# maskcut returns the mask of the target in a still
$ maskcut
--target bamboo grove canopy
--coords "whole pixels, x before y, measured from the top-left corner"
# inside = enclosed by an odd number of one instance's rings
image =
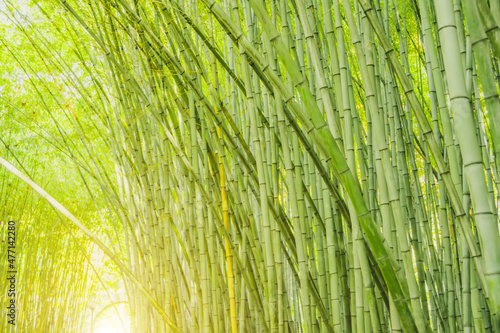
[[[499,226],[500,158],[500,0],[55,0],[25,1],[1,0],[0,190],[2,239],[7,238],[7,219],[19,220],[17,243],[17,332],[88,332],[88,303],[97,289],[111,299],[115,290],[93,259],[97,252],[124,283],[132,332],[500,332],[500,249]],[[0,330],[13,329],[2,312]],[[7,253],[3,247],[0,267],[7,266]],[[2,277],[2,292],[8,289],[6,279]],[[2,293],[2,309],[8,300]]]

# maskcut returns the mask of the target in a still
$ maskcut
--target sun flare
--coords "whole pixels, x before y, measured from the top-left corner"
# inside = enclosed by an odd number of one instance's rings
[[[113,308],[106,309],[104,313],[97,318],[94,325],[94,333],[130,333],[130,321],[127,314],[125,313],[124,304],[117,305],[118,306],[122,320],[123,320],[123,325]]]

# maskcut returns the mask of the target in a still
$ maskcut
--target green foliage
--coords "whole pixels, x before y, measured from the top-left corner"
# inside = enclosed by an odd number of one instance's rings
[[[279,0],[163,1],[45,0],[2,2],[0,65],[0,155],[50,194],[54,210],[22,182],[4,169],[0,170],[1,216],[23,221],[19,240],[20,290],[26,293],[20,318],[26,331],[75,332],[87,327],[90,299],[103,304],[119,289],[130,309],[130,328],[135,332],[256,332],[376,332],[395,331],[496,332],[500,330],[500,243],[498,227],[500,101],[498,94],[499,1],[440,0],[398,1]],[[40,320],[29,324],[28,315],[39,315]],[[46,302],[57,304],[47,311]],[[38,267],[30,272],[30,262]]]

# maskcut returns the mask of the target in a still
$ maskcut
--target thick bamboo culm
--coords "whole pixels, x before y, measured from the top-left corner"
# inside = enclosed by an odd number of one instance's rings
[[[8,113],[63,155],[83,181],[104,229],[100,241],[86,219],[59,204],[57,194],[49,201],[72,235],[81,231],[109,257],[126,284],[132,332],[500,332],[500,239],[499,235],[500,151],[500,0],[443,0],[385,1],[355,0],[139,0],[36,1],[27,17],[10,1],[4,0],[3,14],[11,20],[10,26],[36,56],[42,70],[9,44],[9,35],[0,36],[7,57],[27,77],[26,86],[41,109],[44,121],[26,116],[22,108],[11,102]],[[101,288],[87,253],[89,240],[79,245],[71,237],[55,244],[64,254],[65,265],[49,255],[50,247],[29,247],[26,257],[36,256],[60,276],[90,276],[80,283],[58,282],[57,297],[69,297],[54,313],[26,302],[29,312],[41,318],[30,328],[51,331],[77,332],[79,297],[88,298],[90,288]],[[10,151],[2,156],[3,165],[17,175],[28,174]],[[32,297],[48,298],[42,283]],[[29,285],[34,273],[26,273],[20,283]],[[65,312],[72,314],[66,319],[48,320]],[[32,188],[44,197],[45,191],[33,184]],[[64,52],[56,40],[64,38]],[[41,180],[28,175],[39,186]]]

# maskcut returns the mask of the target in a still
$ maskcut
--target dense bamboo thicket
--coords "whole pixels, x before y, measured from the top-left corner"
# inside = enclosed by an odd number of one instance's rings
[[[87,313],[88,300],[92,297],[93,290],[110,288],[95,285],[102,274],[105,270],[92,264],[90,249],[93,247],[86,238],[74,233],[64,220],[41,198],[30,192],[28,186],[4,169],[0,172],[1,176],[0,189],[1,196],[0,215],[5,218],[0,225],[2,245],[6,250],[8,245],[13,245],[13,252],[2,251],[0,258],[0,269],[2,273],[2,314],[0,321],[1,332],[80,332],[89,327]],[[11,293],[15,293],[16,307],[15,327],[7,322],[13,319],[7,315],[7,307],[11,298]],[[15,241],[7,238],[9,226],[15,226]],[[36,169],[26,170],[31,175],[35,174]],[[23,164],[28,164],[27,159],[23,159]],[[13,282],[15,287],[10,287]]]
[[[54,193],[26,171],[30,163],[21,163],[13,149],[6,148],[0,163],[20,180],[21,188],[31,186],[30,199],[42,194],[71,232],[51,246],[29,249],[54,268],[38,267],[39,275],[54,271],[62,281],[53,289],[61,300],[54,318],[40,302],[47,298],[41,283],[36,292],[27,291],[18,297],[38,297],[29,308],[19,310],[20,321],[37,315],[40,321],[26,326],[41,332],[78,332],[78,295],[88,302],[91,289],[102,288],[95,273],[91,282],[76,281],[64,274],[88,275],[90,241],[107,256],[124,280],[134,332],[500,332],[500,239],[499,235],[500,145],[500,1],[496,0],[268,0],[73,0],[21,2],[3,1],[2,57],[16,69],[10,77],[19,80],[2,91],[2,118],[17,122],[68,162],[57,171],[72,170],[83,186]],[[62,199],[81,196],[93,204],[94,219],[64,205]],[[31,97],[27,102],[16,97],[16,86]],[[87,246],[75,242],[74,233],[85,234]],[[39,215],[34,207],[29,219],[35,225]],[[53,228],[54,220],[41,223],[46,230]]]

